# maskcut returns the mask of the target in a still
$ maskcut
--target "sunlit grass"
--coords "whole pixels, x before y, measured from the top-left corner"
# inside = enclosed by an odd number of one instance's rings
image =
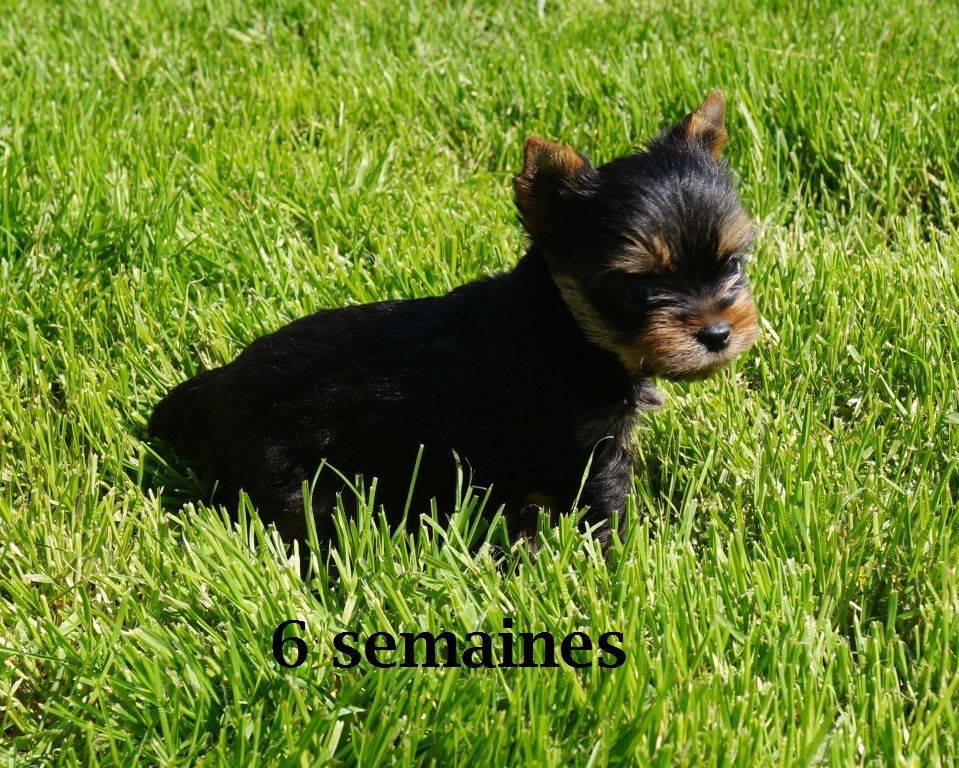
[[[206,3],[20,3],[0,17],[0,452],[0,748],[17,764],[163,765],[296,763],[482,765],[937,765],[956,761],[959,708],[959,226],[959,12],[948,3],[554,3],[252,3],[212,0]],[[694,107],[714,86],[724,88],[730,107],[728,156],[761,234],[749,269],[762,317],[763,340],[729,372],[695,386],[667,386],[667,405],[640,428],[630,535],[604,558],[569,518],[544,533],[537,557],[505,552],[501,526],[485,529],[471,495],[448,526],[427,522],[417,535],[388,531],[374,512],[340,523],[335,548],[304,570],[244,507],[236,527],[218,510],[188,505],[206,490],[201,470],[156,454],[141,439],[149,410],[167,388],[200,369],[226,362],[252,338],[320,307],[437,293],[515,263],[524,246],[509,190],[528,133],[568,142],[602,163]],[[501,631],[504,615],[527,631],[623,631],[628,660],[620,669],[339,669],[332,666],[332,636],[339,631]],[[270,655],[273,628],[288,617],[307,621],[308,662],[284,671]]]

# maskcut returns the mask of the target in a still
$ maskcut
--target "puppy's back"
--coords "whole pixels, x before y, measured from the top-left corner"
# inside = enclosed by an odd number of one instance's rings
[[[205,440],[207,428],[207,399],[210,386],[220,376],[223,369],[218,368],[200,373],[175,387],[156,405],[149,420],[148,431],[151,437],[159,438],[186,452],[196,453],[200,451],[200,444]]]

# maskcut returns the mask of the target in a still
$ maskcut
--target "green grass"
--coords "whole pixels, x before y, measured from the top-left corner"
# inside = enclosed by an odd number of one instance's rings
[[[75,2],[4,3],[0,37],[0,754],[17,765],[459,764],[464,765],[951,765],[959,751],[959,7],[945,2],[870,2],[540,3],[305,2]],[[524,247],[509,191],[527,133],[569,142],[599,162],[614,157],[697,104],[715,86],[730,102],[730,158],[761,233],[750,270],[762,319],[762,341],[730,371],[698,385],[667,387],[667,405],[640,429],[631,535],[604,559],[569,519],[545,534],[536,560],[502,554],[499,529],[484,534],[471,500],[447,528],[427,524],[418,536],[390,535],[371,514],[341,528],[335,568],[319,563],[304,584],[276,541],[246,514],[234,528],[219,510],[181,505],[200,485],[184,465],[153,453],[142,441],[145,418],[164,390],[196,370],[222,363],[261,333],[320,307],[434,293],[513,264]],[[624,632],[628,659],[620,669],[335,669],[330,638],[336,631],[499,630],[507,614],[524,630]],[[273,627],[288,617],[307,621],[308,661],[296,670],[282,670],[270,655]]]

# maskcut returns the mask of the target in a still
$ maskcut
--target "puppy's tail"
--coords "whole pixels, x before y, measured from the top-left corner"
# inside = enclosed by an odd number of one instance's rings
[[[148,432],[151,437],[162,439],[179,448],[197,448],[207,435],[207,399],[210,386],[220,374],[220,369],[202,372],[172,389],[154,408],[148,424]]]

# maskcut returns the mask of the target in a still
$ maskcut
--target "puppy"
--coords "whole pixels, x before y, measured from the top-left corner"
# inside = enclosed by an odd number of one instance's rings
[[[634,426],[639,412],[661,404],[653,379],[697,379],[724,367],[757,339],[756,313],[743,268],[753,231],[720,155],[726,138],[724,98],[716,91],[697,109],[647,143],[645,148],[596,168],[574,149],[534,137],[525,142],[523,171],[514,179],[515,203],[532,243],[512,271],[469,283],[441,296],[318,311],[252,343],[232,363],[200,374],[176,387],[156,406],[149,423],[150,434],[208,462],[219,479],[219,500],[233,505],[241,488],[287,540],[305,537],[303,484],[314,482],[311,510],[322,538],[332,534],[330,511],[345,484],[339,473],[318,469],[324,460],[346,477],[378,478],[376,498],[395,525],[408,507],[410,527],[433,498],[441,511],[453,511],[458,456],[475,485],[490,489],[489,513],[501,507],[513,535],[533,532],[540,507],[561,513],[576,505],[589,508],[582,521],[607,539],[611,515],[622,510],[632,480]]]

